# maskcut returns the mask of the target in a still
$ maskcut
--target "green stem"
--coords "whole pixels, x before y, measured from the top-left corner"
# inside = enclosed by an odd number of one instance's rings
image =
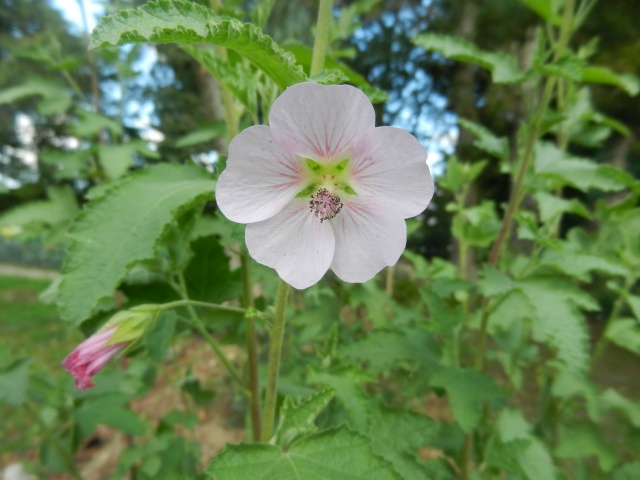
[[[332,14],[333,0],[320,0],[317,25],[316,30],[316,35],[314,44],[312,61],[310,71],[310,76],[315,76],[323,70],[324,66],[329,38],[329,34],[332,18]]]
[[[248,360],[250,400],[250,407],[252,427],[252,437],[254,441],[260,441],[262,435],[262,431],[260,413],[260,397],[258,363],[257,344],[255,329],[255,319],[252,317],[246,317],[246,336]],[[243,249],[240,257],[243,282],[243,303],[246,308],[251,308],[254,304],[253,294],[252,290],[253,284],[251,279],[250,260],[247,251]]]
[[[61,445],[59,437],[57,437],[48,425],[44,422],[36,408],[28,401],[24,403],[25,407],[33,417],[43,432],[45,436],[59,455],[67,468],[68,471],[75,480],[82,480],[82,476],[78,470],[69,451],[67,450]]]
[[[247,394],[245,383],[235,368],[226,356],[217,342],[209,333],[199,318],[194,309],[194,305],[211,307],[215,305],[204,302],[198,302],[188,299],[186,284],[183,276],[181,272],[177,277],[179,283],[174,287],[183,298],[183,300],[168,303],[163,305],[164,308],[168,305],[175,306],[185,306],[188,310],[192,326],[203,336],[205,340],[214,351],[220,360],[226,368],[232,377],[241,388],[244,394]],[[224,310],[229,311],[229,308],[238,313],[244,313],[246,310],[235,307],[225,307],[215,304],[216,310]]]
[[[285,310],[289,287],[287,283],[280,279],[277,294],[275,308],[275,318],[270,330],[270,343],[267,384],[263,418],[262,443],[268,443],[272,435],[275,417],[277,394],[277,386],[281,355],[285,329]]]
[[[388,266],[386,270],[386,275],[385,290],[389,297],[393,297],[394,288],[394,284],[395,266]]]
[[[188,306],[206,308],[211,310],[220,311],[226,311],[226,312],[242,314],[243,316],[248,311],[244,308],[214,304],[206,302],[202,302],[188,299],[184,299],[157,305],[160,310],[164,310],[181,307],[186,307]]]

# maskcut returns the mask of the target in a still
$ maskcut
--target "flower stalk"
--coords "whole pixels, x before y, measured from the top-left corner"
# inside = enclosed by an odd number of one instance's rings
[[[275,417],[275,413],[277,400],[277,385],[285,328],[285,312],[289,286],[287,283],[281,280],[278,287],[275,308],[275,318],[270,330],[270,345],[268,367],[267,387],[264,408],[262,438],[262,443],[268,443],[272,435]]]
[[[329,35],[332,17],[333,0],[320,0],[316,33],[313,51],[312,61],[310,69],[310,76],[312,77],[321,72],[324,68],[325,59],[329,40]]]

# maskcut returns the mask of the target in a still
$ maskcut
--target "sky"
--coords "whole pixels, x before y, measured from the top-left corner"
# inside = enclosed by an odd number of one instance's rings
[[[51,0],[54,7],[55,7],[62,12],[64,17],[76,28],[78,32],[81,32],[83,28],[83,21],[79,2],[82,1],[88,16],[88,24],[90,31],[96,26],[96,18],[103,13],[104,10],[102,6],[90,0]]]

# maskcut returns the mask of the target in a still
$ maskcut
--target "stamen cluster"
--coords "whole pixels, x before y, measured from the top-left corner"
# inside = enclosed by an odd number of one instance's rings
[[[325,188],[321,188],[315,195],[311,195],[310,208],[316,217],[320,217],[320,222],[334,218],[341,210],[343,206],[340,197],[332,194]]]

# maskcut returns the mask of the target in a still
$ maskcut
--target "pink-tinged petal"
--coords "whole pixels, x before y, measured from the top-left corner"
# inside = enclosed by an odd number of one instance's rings
[[[261,222],[249,224],[246,229],[246,242],[249,253],[258,262],[276,270],[281,278],[296,289],[304,289],[318,282],[329,268],[334,254],[335,242],[333,231],[328,222],[322,222],[313,215],[306,200],[295,200],[274,217]]]
[[[124,344],[122,343],[107,345],[118,327],[112,327],[97,332],[88,338],[83,342],[66,357],[62,363],[62,367],[74,377],[76,388],[83,390],[93,387],[94,383],[91,377],[104,367],[121,349]]]
[[[427,154],[415,137],[403,130],[392,127],[379,127],[363,133],[354,141],[350,165],[352,186],[359,194],[376,196],[396,208],[404,218],[413,217],[425,210],[434,193],[434,183],[426,162]]]
[[[372,105],[366,95],[356,88],[345,85],[324,86],[312,83],[301,83],[289,87],[273,104],[269,117],[269,123],[276,139],[285,149],[303,157],[319,160],[333,159],[339,157],[350,149],[353,139],[361,133],[375,127],[375,113]]]
[[[385,266],[395,265],[404,250],[406,243],[406,225],[402,216],[395,208],[376,198],[360,198],[345,204],[341,212],[331,222],[336,240],[335,254],[331,267],[337,276],[346,282],[357,283],[365,282],[371,279]]]
[[[218,180],[216,191],[216,201],[223,214],[231,220],[240,223],[250,223],[264,220],[277,214],[305,187],[301,161],[298,157],[284,150],[274,139],[269,127],[261,126],[253,126],[243,131],[232,140],[229,146],[229,154],[227,166]]]

